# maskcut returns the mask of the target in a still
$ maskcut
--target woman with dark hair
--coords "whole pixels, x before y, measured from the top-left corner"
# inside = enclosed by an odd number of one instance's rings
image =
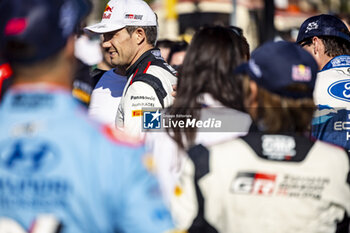
[[[198,31],[194,36],[186,54],[183,65],[179,75],[176,100],[173,105],[162,114],[163,126],[167,132],[161,133],[151,133],[147,135],[146,141],[154,155],[158,175],[166,198],[173,194],[174,183],[181,171],[181,162],[186,156],[186,150],[197,144],[211,145],[225,139],[240,136],[247,132],[251,122],[249,115],[242,112],[243,104],[241,88],[241,82],[234,77],[233,70],[245,60],[242,55],[241,38],[229,28],[216,26],[214,27],[206,27]]]

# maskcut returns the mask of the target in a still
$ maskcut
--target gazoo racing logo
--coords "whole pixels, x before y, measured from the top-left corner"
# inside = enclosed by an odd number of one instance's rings
[[[335,98],[343,101],[350,102],[350,79],[346,79],[344,80],[338,81],[331,84],[328,89],[327,92],[328,90],[329,95]]]
[[[276,179],[276,175],[274,174],[259,173],[249,172],[239,172],[233,181],[230,188],[231,192],[240,194],[244,194],[267,195],[272,195],[275,188]]]
[[[143,15],[130,14],[126,14],[125,17],[125,19],[129,19],[142,20],[143,16]]]

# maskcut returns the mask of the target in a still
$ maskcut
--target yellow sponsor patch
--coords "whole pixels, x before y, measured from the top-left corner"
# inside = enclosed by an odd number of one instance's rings
[[[181,188],[177,185],[176,185],[174,189],[174,192],[175,196],[181,196],[183,192]]]
[[[155,170],[155,165],[152,154],[145,154],[143,158],[143,163],[146,168],[149,172],[154,172]]]
[[[89,94],[85,92],[80,89],[78,89],[74,88],[72,92],[73,96],[80,100],[81,101],[85,103],[89,103],[90,101],[90,96]]]
[[[142,116],[143,112],[142,110],[135,110],[133,111],[132,112],[132,117],[137,117]]]

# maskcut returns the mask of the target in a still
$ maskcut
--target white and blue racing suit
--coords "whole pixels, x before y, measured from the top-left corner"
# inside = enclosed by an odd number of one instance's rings
[[[315,138],[338,145],[350,151],[350,55],[342,55],[334,58],[328,62],[325,66],[318,74],[315,86],[314,95],[314,99],[318,109],[312,122],[312,134]]]
[[[84,109],[73,99],[68,91],[51,86],[34,86],[26,85],[12,88],[6,95],[0,109],[0,219],[11,219],[18,223],[25,231],[35,228],[36,219],[49,214],[55,217],[61,227],[60,233],[115,232],[133,233],[138,232],[153,233],[166,231],[172,228],[171,218],[160,197],[157,181],[147,170],[143,162],[145,158],[142,143],[138,144],[119,139],[110,128],[101,126],[88,120]]]

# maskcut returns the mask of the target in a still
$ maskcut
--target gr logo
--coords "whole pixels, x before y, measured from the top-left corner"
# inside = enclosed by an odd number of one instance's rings
[[[245,172],[239,172],[232,182],[230,190],[234,193],[244,194],[267,195],[272,195],[273,192],[275,187],[276,175],[272,174],[259,173]]]
[[[161,127],[161,112],[160,114],[158,109],[157,111],[143,111],[143,128],[146,129],[160,129]]]

